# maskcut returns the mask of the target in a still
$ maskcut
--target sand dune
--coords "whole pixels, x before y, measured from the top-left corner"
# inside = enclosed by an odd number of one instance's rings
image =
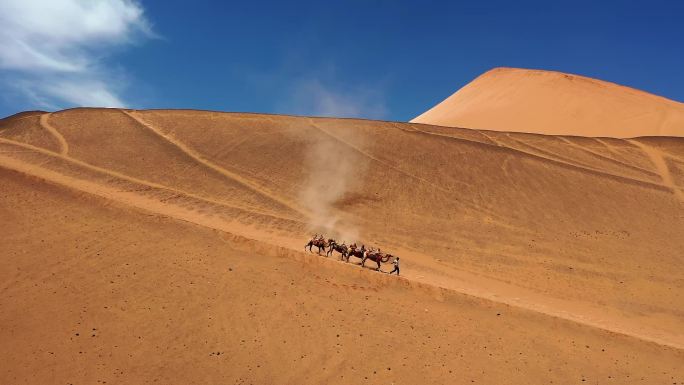
[[[506,68],[496,68],[482,75],[434,107],[412,120],[412,122],[454,127],[560,135],[624,138],[643,136],[684,136],[684,104],[638,90],[599,80],[560,72]]]
[[[0,224],[3,228],[0,317],[1,360],[0,383],[349,383],[505,383],[509,384],[552,383],[681,384],[684,380],[683,248],[684,212],[684,139],[669,137],[625,139],[536,135],[364,120],[160,110],[75,109],[52,113],[29,113],[0,120]],[[350,264],[302,251],[309,233],[331,226],[333,235],[373,244],[402,257],[402,278],[392,277]]]

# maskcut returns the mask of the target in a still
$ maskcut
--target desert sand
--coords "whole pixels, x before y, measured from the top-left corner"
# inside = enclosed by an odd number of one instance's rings
[[[684,384],[684,137],[590,138],[474,130],[409,123],[179,110],[72,109],[54,113],[28,112],[0,120],[0,292],[0,384],[158,383],[163,384],[585,384]],[[328,228],[328,234],[347,241],[357,240],[402,257],[401,278],[349,263],[302,250],[311,233]]]
[[[600,80],[572,74],[550,71],[509,68],[497,68],[483,74],[434,107],[412,120],[412,122],[454,127],[535,133],[551,135],[565,135],[595,137],[629,138],[641,136],[684,136],[684,104],[635,89]]]

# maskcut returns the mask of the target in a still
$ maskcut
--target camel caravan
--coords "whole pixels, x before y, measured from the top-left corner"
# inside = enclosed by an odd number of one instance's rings
[[[340,260],[344,260],[348,263],[350,257],[355,257],[361,259],[361,266],[365,267],[366,260],[371,260],[377,264],[376,271],[380,271],[381,263],[385,263],[392,261],[394,268],[389,274],[396,272],[399,276],[399,258],[392,255],[383,253],[379,248],[372,248],[368,249],[362,244],[360,248],[354,243],[348,246],[344,242],[340,244],[334,239],[330,238],[326,240],[322,235],[315,234],[305,246],[305,251],[308,247],[310,253],[313,247],[318,247],[318,254],[325,250],[327,258],[335,252],[340,253]]]

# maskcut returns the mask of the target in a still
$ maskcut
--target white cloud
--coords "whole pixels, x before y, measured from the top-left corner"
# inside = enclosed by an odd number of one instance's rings
[[[67,80],[51,82],[45,86],[45,92],[53,97],[63,100],[68,100],[76,105],[83,106],[101,106],[108,107],[123,106],[124,102],[117,96],[110,85],[96,79],[80,79],[76,81]]]
[[[292,94],[288,101],[280,105],[279,109],[286,113],[305,115],[336,117],[353,117],[373,119],[379,119],[385,117],[387,112],[381,92],[363,86],[352,87],[328,86],[318,79],[309,79],[299,82],[294,86]]]
[[[117,87],[110,84],[118,77],[104,68],[100,60],[114,48],[133,42],[138,36],[152,36],[151,30],[139,3],[129,0],[0,0],[0,69],[15,74],[15,76],[4,76],[9,85],[23,90],[26,96],[43,107],[56,106],[121,106],[125,104],[117,94]]]

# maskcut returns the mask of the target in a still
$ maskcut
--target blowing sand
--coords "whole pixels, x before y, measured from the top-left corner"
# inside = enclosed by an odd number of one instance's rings
[[[560,135],[627,138],[641,136],[684,136],[684,104],[638,90],[591,78],[559,72],[510,68],[496,68],[482,75],[434,107],[412,120],[412,122],[454,127]]]
[[[32,112],[0,121],[0,225],[2,229],[0,325],[0,383],[198,383],[301,383],[604,384],[679,384],[684,382],[684,269],[681,251],[684,247],[684,139],[663,137],[629,139],[550,136],[371,121],[185,111],[125,111],[113,109],[75,109],[54,113]],[[302,251],[309,234],[330,225],[343,237],[352,237],[402,257],[402,277],[398,278]],[[330,161],[313,155],[313,146],[323,146],[355,171],[323,195],[328,203],[322,210],[307,194],[313,174],[335,179],[309,163]]]

